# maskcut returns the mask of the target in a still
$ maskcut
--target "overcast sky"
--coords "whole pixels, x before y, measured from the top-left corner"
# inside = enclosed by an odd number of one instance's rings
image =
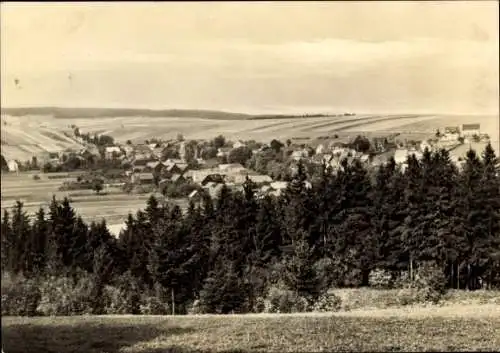
[[[1,3],[1,65],[2,105],[7,106],[45,105],[109,107],[197,108],[249,111],[333,111],[380,112],[497,113],[499,92],[498,1],[472,1],[441,2],[370,2],[211,3],[61,3],[43,4]]]

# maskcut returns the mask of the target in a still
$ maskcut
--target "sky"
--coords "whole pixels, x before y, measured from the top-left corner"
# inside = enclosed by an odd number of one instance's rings
[[[311,112],[404,113],[497,114],[499,107],[499,45],[497,1],[381,2],[232,2],[68,3],[1,3],[1,97],[3,106],[123,107],[216,109],[245,112]]]

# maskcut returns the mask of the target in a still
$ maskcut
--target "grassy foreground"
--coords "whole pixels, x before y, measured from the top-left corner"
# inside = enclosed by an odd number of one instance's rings
[[[131,352],[153,353],[168,352],[238,352],[261,351],[297,352],[302,351],[446,351],[482,350],[497,351],[500,347],[500,306],[495,306],[471,308],[466,314],[461,315],[458,308],[449,308],[442,312],[440,307],[402,311],[394,310],[378,310],[337,314],[255,315],[173,317],[169,316],[111,316],[39,318],[24,318],[14,317],[2,318],[2,334],[3,348],[6,353],[37,352],[59,353],[74,352],[104,353]]]

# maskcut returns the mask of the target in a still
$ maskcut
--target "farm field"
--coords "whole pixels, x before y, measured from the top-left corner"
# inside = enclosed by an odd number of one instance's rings
[[[129,195],[116,188],[108,188],[102,191],[109,194],[97,195],[92,190],[82,190],[66,192],[58,191],[58,187],[66,180],[70,180],[72,178],[58,179],[48,179],[47,175],[34,173],[20,173],[20,175],[10,174],[2,174],[1,181],[1,206],[2,210],[11,208],[15,204],[16,200],[22,201],[26,212],[33,215],[42,206],[46,211],[53,195],[60,200],[67,195],[70,199],[72,205],[78,214],[86,221],[98,221],[104,218],[109,225],[118,224],[122,224],[130,211],[134,215],[136,211],[145,207],[149,194],[141,195]],[[33,180],[33,174],[41,175],[41,180]],[[73,173],[75,178],[78,173]]]
[[[171,352],[237,352],[264,351],[269,352],[344,351],[495,351],[500,347],[500,305],[449,306],[428,308],[365,310],[338,313],[300,314],[270,314],[182,316],[97,316],[44,318],[2,317],[2,346],[7,353],[41,352],[73,353],[86,352],[92,353],[103,352],[113,353],[124,352],[150,353]]]
[[[180,132],[188,139],[196,139],[213,138],[221,133],[230,139],[253,139],[268,143],[272,138],[284,139],[296,137],[314,137],[336,134],[340,137],[355,136],[359,134],[374,136],[386,135],[398,132],[408,139],[420,139],[432,136],[437,129],[468,123],[480,123],[482,131],[487,133],[491,136],[494,147],[498,149],[498,116],[410,115],[358,115],[355,116],[264,119],[210,119],[183,117],[142,117],[138,116],[89,118],[56,118],[44,116],[1,117],[8,120],[8,125],[2,127],[2,151],[8,159],[12,158],[23,159],[29,154],[27,145],[42,150],[48,150],[62,143],[47,135],[45,129],[66,137],[60,132],[68,130],[71,124],[78,126],[82,132],[101,133],[109,134],[119,141],[124,142],[128,140],[135,142],[142,142],[153,137],[168,139],[175,138]],[[21,120],[24,128],[20,131]]]
[[[55,152],[62,151],[69,148],[80,148],[81,144],[77,141],[65,135],[64,132],[71,133],[71,129],[66,126],[64,127],[59,125],[55,126],[49,123],[53,119],[49,116],[16,117],[6,116],[2,115],[1,138],[1,153],[7,159],[16,159],[22,161],[31,160],[33,155],[38,155],[45,152]]]

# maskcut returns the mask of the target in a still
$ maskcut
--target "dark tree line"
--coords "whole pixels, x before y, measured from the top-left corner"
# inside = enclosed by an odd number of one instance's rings
[[[213,200],[207,195],[183,212],[177,205],[161,204],[151,196],[146,208],[128,217],[125,229],[117,240],[111,236],[104,222],[87,224],[77,215],[67,200],[52,200],[47,215],[42,209],[30,220],[20,203],[10,212],[5,211],[2,218],[2,271],[32,277],[65,275],[74,277],[83,270],[95,277],[97,298],[102,285],[127,282],[126,290],[131,299],[142,290],[155,291],[180,314],[197,299],[207,313],[249,312],[270,286],[280,283],[301,296],[314,299],[328,288],[367,286],[371,271],[382,269],[397,276],[404,270],[411,276],[422,263],[435,263],[445,276],[447,288],[476,289],[484,286],[491,288],[500,286],[500,178],[496,167],[498,160],[489,144],[481,158],[472,150],[468,152],[462,169],[458,171],[445,150],[433,153],[426,150],[421,161],[410,155],[404,171],[392,160],[373,172],[366,171],[361,163],[343,163],[343,168],[335,173],[326,166],[309,188],[305,182],[309,178],[305,169],[299,162],[297,173],[281,196],[256,198],[254,183],[247,179],[243,192],[232,192],[224,185],[218,198]]]

